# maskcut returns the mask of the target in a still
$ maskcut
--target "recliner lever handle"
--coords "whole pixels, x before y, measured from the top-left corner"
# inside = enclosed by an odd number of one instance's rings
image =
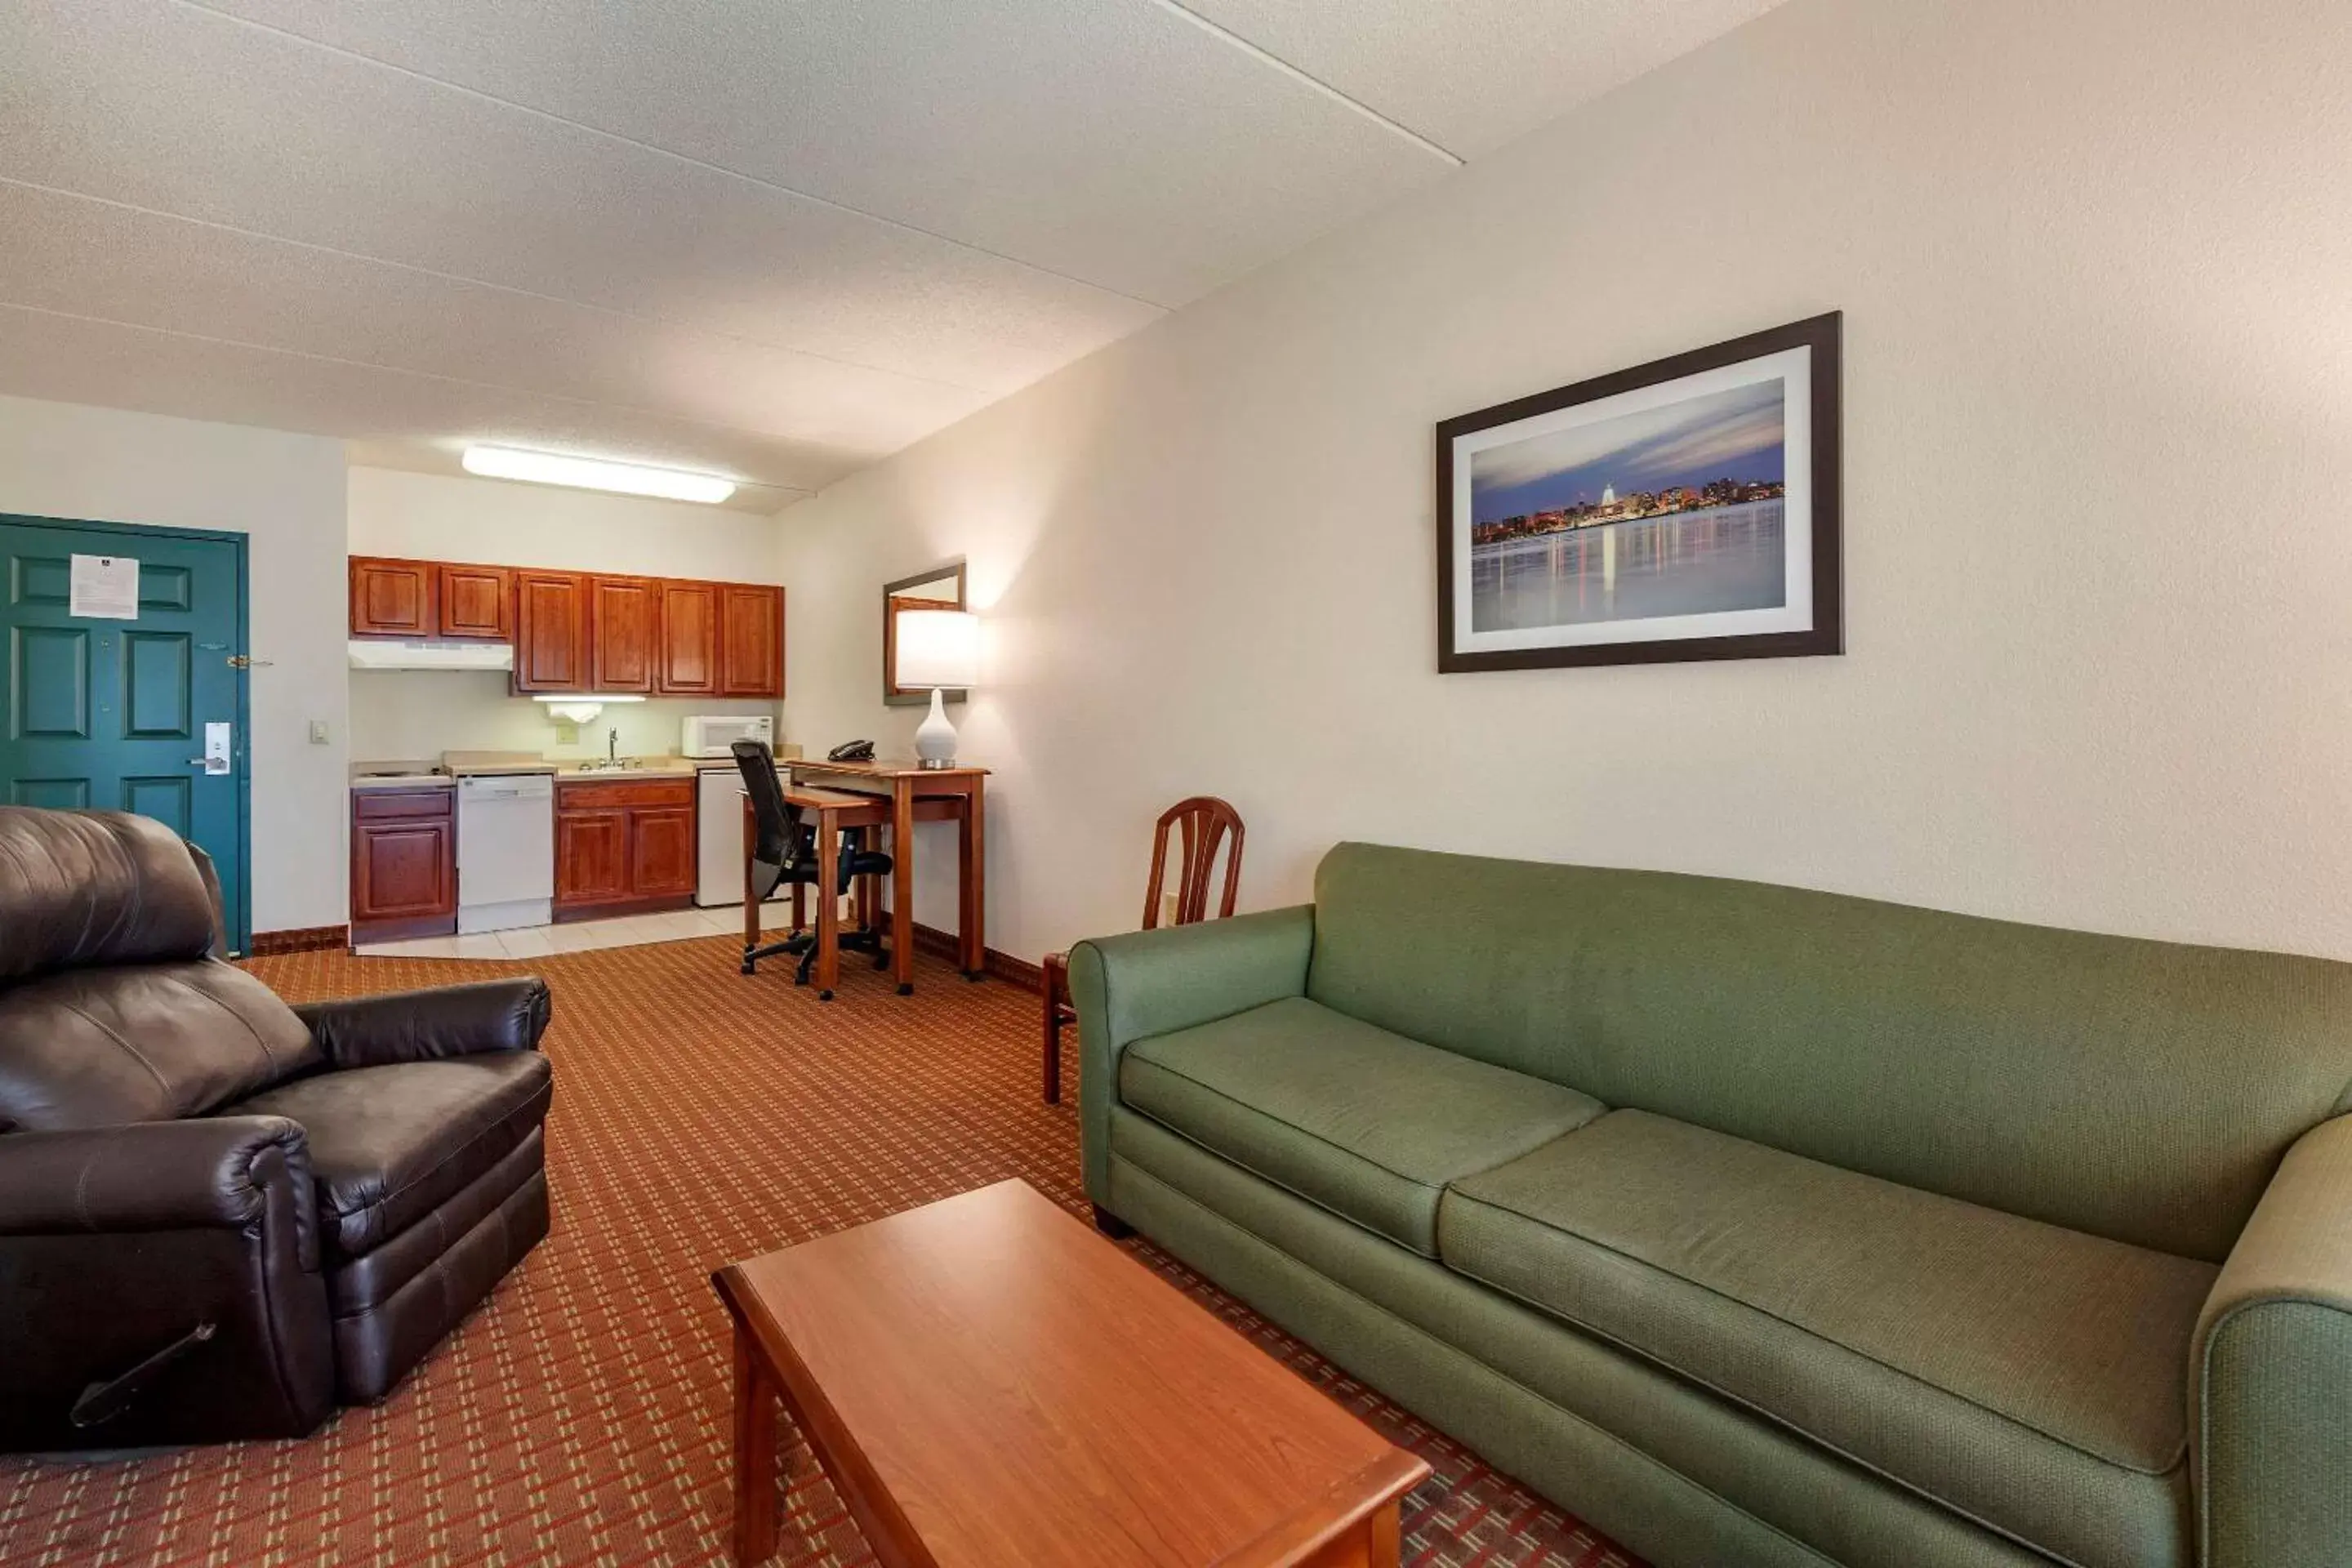
[[[213,1339],[216,1331],[214,1322],[202,1322],[182,1337],[161,1349],[116,1379],[87,1386],[68,1412],[72,1426],[84,1428],[99,1426],[121,1415],[155,1377],[187,1353]]]

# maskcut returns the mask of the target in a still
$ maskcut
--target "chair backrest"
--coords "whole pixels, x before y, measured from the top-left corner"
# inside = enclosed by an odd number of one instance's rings
[[[159,822],[128,814],[0,807],[0,1131],[53,1131],[197,1115],[322,1065],[320,1050],[299,1018],[258,980],[210,956],[217,936],[213,894],[193,847]]]
[[[159,821],[128,814],[0,806],[0,986],[65,970],[204,957],[212,946],[215,929],[212,896],[189,845]]]
[[[1159,925],[1171,829],[1180,834],[1181,857],[1177,882],[1174,924],[1194,923],[1207,918],[1209,888],[1220,845],[1230,836],[1218,918],[1230,918],[1235,906],[1244,834],[1244,823],[1233,806],[1217,797],[1192,796],[1177,804],[1158,818],[1142,927],[1155,930]]]
[[[769,745],[757,740],[737,740],[730,747],[743,779],[754,815],[755,836],[754,860],[781,873],[797,863],[803,852],[802,813],[786,800]]]

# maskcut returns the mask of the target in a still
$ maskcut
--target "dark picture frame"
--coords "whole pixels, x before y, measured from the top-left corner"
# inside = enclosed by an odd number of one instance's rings
[[[1441,673],[1843,654],[1843,650],[1842,541],[1842,312],[1831,312],[1449,418],[1434,426],[1439,668]],[[1639,628],[1638,616],[1608,622],[1613,640],[1584,641],[1594,622],[1512,627],[1498,636],[1473,619],[1471,587],[1477,561],[1458,552],[1471,549],[1472,519],[1460,513],[1473,463],[1479,450],[1495,448],[1501,437],[1486,435],[1568,410],[1785,355],[1802,366],[1804,427],[1802,498],[1793,481],[1783,484],[1775,525],[1782,541],[1801,536],[1809,547],[1809,609],[1788,608],[1781,618],[1802,618],[1806,624],[1773,629],[1639,638],[1622,635],[1622,628]],[[1675,619],[1685,629],[1716,619],[1737,625],[1739,615],[1701,611]],[[1549,531],[1570,537],[1619,525],[1580,521],[1552,526]],[[1549,636],[1560,640],[1541,646],[1477,647],[1507,637],[1523,641]],[[1622,521],[1647,523],[1669,514],[1635,514]],[[1783,382],[1784,397],[1794,406],[1799,398]]]

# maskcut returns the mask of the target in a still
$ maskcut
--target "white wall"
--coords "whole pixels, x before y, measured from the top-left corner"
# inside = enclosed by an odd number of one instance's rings
[[[251,671],[251,919],[256,931],[341,924],[345,917],[345,468],[341,443],[292,434],[0,396],[0,511],[86,521],[238,531],[248,534],[250,651],[266,664]],[[329,723],[328,744],[309,742],[312,720]]]
[[[348,475],[351,553],[747,582],[779,582],[778,525],[772,518],[703,506],[501,481],[353,467]],[[573,731],[551,721],[542,705],[512,695],[504,674],[353,671],[350,682],[353,758],[363,761],[430,760],[448,750],[530,751],[559,757],[605,753],[607,731],[618,729],[621,755],[668,753],[677,749],[682,717],[693,713],[774,713],[774,702],[701,698],[609,705],[596,721]]]
[[[989,623],[988,682],[961,720],[966,754],[993,765],[991,943],[1027,956],[1135,921],[1150,816],[1186,792],[1226,795],[1249,821],[1248,903],[1305,897],[1316,858],[1339,837],[1766,879],[2054,923],[2352,956],[2352,533],[2342,501],[2352,460],[2352,178],[2345,150],[2352,10],[2326,0],[2082,0],[1799,1],[785,513],[794,734],[819,747],[855,732],[902,739],[919,715],[879,705],[875,600],[882,581],[961,553]],[[1442,677],[1435,675],[1430,426],[1439,418],[1832,308],[1845,311],[1848,645],[1843,658]],[[929,856],[921,913],[944,923],[950,857]]]
[[[353,671],[350,677],[354,762],[435,761],[446,751],[530,752],[558,758],[606,755],[608,731],[618,731],[617,753],[625,757],[674,754],[679,748],[683,718],[692,714],[776,713],[778,704],[767,701],[697,697],[607,704],[596,720],[580,726],[559,725],[542,704],[511,695],[509,676],[502,672]]]

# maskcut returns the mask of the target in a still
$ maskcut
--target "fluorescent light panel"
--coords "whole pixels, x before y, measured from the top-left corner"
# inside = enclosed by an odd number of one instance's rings
[[[627,464],[493,447],[467,447],[461,460],[467,471],[480,476],[583,488],[712,504],[725,501],[736,489],[735,482],[718,477]]]

